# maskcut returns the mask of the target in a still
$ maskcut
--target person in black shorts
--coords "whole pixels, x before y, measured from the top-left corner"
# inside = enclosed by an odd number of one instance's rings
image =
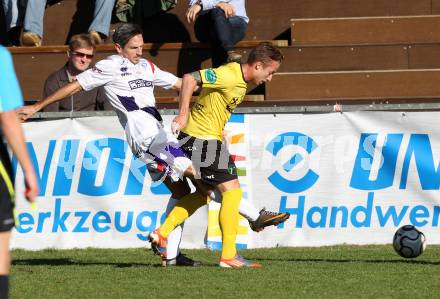
[[[28,201],[33,202],[38,194],[38,186],[36,177],[24,140],[24,135],[22,131],[19,119],[15,109],[21,106],[23,102],[21,93],[12,63],[12,59],[10,54],[5,48],[0,46],[0,119],[1,131],[0,136],[5,138],[21,166],[23,171],[27,188],[25,196]],[[0,139],[0,298],[8,298],[9,286],[10,255],[9,248],[11,230],[14,226],[14,197],[15,193],[14,189],[11,163],[7,149],[1,138]]]
[[[181,144],[181,148],[188,157],[193,160],[193,165],[197,170],[203,183],[215,187],[217,184],[238,179],[236,166],[234,161],[231,159],[230,154],[225,143],[218,140],[204,140],[193,137],[181,131],[178,136],[179,143]]]
[[[222,251],[219,266],[227,268],[260,268],[260,264],[245,259],[237,253],[235,241],[236,241],[240,202],[243,194],[237,175],[235,165],[229,160],[230,156],[223,141],[224,128],[234,110],[244,99],[249,83],[255,85],[270,81],[280,66],[283,56],[279,49],[268,43],[261,43],[250,51],[247,62],[243,64],[234,62],[223,65],[217,68],[210,68],[184,75],[179,101],[179,115],[175,117],[172,123],[173,134],[181,131],[179,142],[191,159],[196,177],[204,183],[220,192],[222,197],[221,207],[219,213],[219,220],[222,236]],[[169,214],[161,226],[150,234],[149,239],[151,243],[162,256],[166,256],[166,250],[167,238],[172,231],[201,206],[206,204],[206,200],[202,198],[197,199],[189,198],[182,198]],[[190,102],[193,92],[198,85],[201,89],[199,97],[190,110]],[[286,220],[288,216],[278,213],[275,217]]]

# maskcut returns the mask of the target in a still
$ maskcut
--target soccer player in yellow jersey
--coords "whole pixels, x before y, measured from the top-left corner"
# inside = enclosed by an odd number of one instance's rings
[[[239,215],[238,210],[242,194],[234,162],[230,158],[226,145],[222,141],[224,127],[234,110],[243,100],[249,83],[258,85],[271,80],[273,75],[279,69],[283,56],[279,49],[269,43],[261,43],[251,51],[245,64],[239,64],[234,62],[223,65],[215,69],[207,69],[187,74],[183,78],[180,99],[180,108],[179,115],[173,120],[172,129],[176,134],[181,130],[178,137],[186,154],[191,157],[196,175],[196,178],[212,189],[216,189],[222,193],[222,202],[219,217],[223,245],[220,263],[220,267],[235,268],[249,267],[258,269],[261,265],[244,259],[237,254],[235,243],[236,239]],[[180,200],[160,227],[150,234],[151,245],[161,251],[166,244],[166,239],[173,229],[187,218],[202,205],[206,204],[206,198],[200,197],[187,197]],[[201,87],[201,92],[198,100],[189,112],[189,102],[197,84]]]

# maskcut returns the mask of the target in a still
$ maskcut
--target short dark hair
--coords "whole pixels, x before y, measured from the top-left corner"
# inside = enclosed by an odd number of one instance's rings
[[[285,58],[279,49],[279,48],[273,45],[269,42],[261,42],[254,48],[250,51],[247,61],[248,64],[252,64],[256,62],[261,62],[264,64],[270,63],[271,60],[280,62]]]
[[[69,41],[68,46],[70,51],[74,51],[80,48],[91,48],[95,51],[95,44],[93,40],[89,34],[83,34],[77,34],[72,36]]]
[[[124,23],[119,26],[116,29],[113,35],[113,41],[115,44],[119,44],[123,49],[125,46],[132,37],[142,33],[142,30],[139,25],[131,23]]]

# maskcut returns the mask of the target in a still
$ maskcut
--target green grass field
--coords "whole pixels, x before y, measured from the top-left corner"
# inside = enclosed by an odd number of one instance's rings
[[[205,266],[198,268],[162,268],[158,257],[144,249],[107,250],[95,249],[77,250],[13,251],[13,263],[11,281],[11,298],[143,298],[158,297],[187,298],[191,297],[216,298],[278,298],[306,297],[345,298],[361,297],[378,298],[388,297],[401,298],[440,297],[440,246],[429,246],[424,254],[417,259],[406,260],[397,256],[390,246],[341,246],[310,248],[285,248],[263,249],[242,251],[241,255],[264,264],[262,269],[222,269],[217,266],[218,253],[206,250],[186,250],[186,254],[203,262]]]

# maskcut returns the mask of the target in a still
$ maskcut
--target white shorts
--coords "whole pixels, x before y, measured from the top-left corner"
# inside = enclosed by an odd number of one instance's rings
[[[127,122],[125,128],[128,143],[134,155],[146,163],[150,172],[155,169],[161,170],[165,167],[160,178],[156,177],[152,180],[160,180],[165,175],[169,176],[172,180],[176,181],[182,177],[184,172],[192,163],[180,148],[178,140],[171,132],[167,132],[164,128],[163,123],[158,121],[154,117],[143,111],[134,111],[130,113],[130,118]]]

